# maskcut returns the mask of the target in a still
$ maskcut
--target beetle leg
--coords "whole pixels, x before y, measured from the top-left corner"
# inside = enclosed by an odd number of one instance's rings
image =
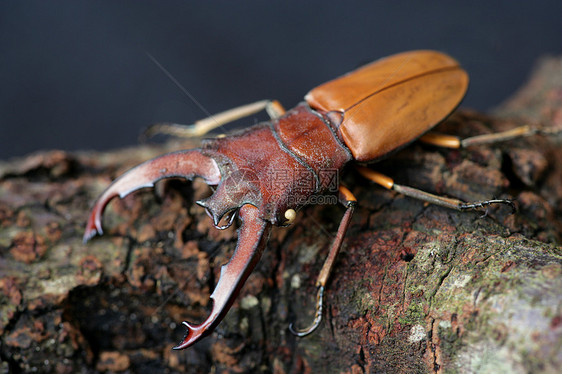
[[[187,322],[182,322],[188,329],[183,341],[173,348],[177,350],[187,348],[202,338],[210,334],[225,316],[246,280],[259,260],[264,249],[269,235],[271,224],[261,219],[257,208],[249,204],[244,204],[238,212],[242,222],[239,232],[237,246],[229,262],[222,266],[219,280],[211,296],[213,303],[212,311],[206,320],[198,325],[192,325]]]
[[[432,132],[428,132],[419,138],[418,140],[426,144],[427,144],[439,147],[447,148],[456,149],[461,147],[461,141],[459,137],[453,135],[449,135]]]
[[[354,209],[357,202],[353,194],[346,188],[340,185],[339,190],[339,195],[340,201],[347,209],[341,221],[335,238],[328,255],[321,270],[316,283],[316,287],[318,288],[317,295],[315,317],[312,324],[308,327],[303,329],[294,329],[292,322],[289,326],[290,332],[297,336],[302,337],[310,334],[318,327],[322,319],[323,301],[323,294],[337,255],[341,247],[344,237],[349,226]]]
[[[457,149],[458,148],[465,148],[471,146],[488,144],[510,140],[518,138],[530,136],[538,134],[545,135],[554,135],[562,132],[562,128],[552,127],[554,128],[543,128],[527,125],[514,128],[506,131],[469,137],[464,139],[461,139],[455,136],[435,133],[431,132],[422,136],[419,140],[425,143],[441,147]]]
[[[200,137],[206,134],[214,129],[226,124],[259,112],[265,109],[271,119],[276,119],[285,113],[283,106],[276,100],[263,100],[238,107],[219,113],[210,116],[204,119],[197,121],[191,125],[184,125],[173,123],[165,123],[155,124],[146,129],[141,137],[144,139],[149,138],[157,134],[162,134],[185,138]]]
[[[468,210],[474,210],[494,204],[506,204],[510,206],[514,213],[516,209],[514,204],[511,200],[505,199],[495,199],[476,202],[471,202],[467,203],[457,199],[435,195],[421,190],[406,186],[395,184],[392,178],[391,178],[366,167],[356,166],[356,168],[362,176],[384,187],[395,191],[407,196],[411,197],[437,205],[461,211]]]
[[[141,188],[152,187],[159,179],[174,177],[182,177],[188,179],[192,179],[198,176],[203,178],[207,184],[214,185],[219,184],[221,177],[219,169],[215,161],[211,158],[203,155],[197,150],[191,150],[187,151],[178,151],[161,156],[145,162],[130,170],[114,181],[103,193],[98,199],[93,207],[89,217],[84,235],[84,243],[97,234],[102,234],[102,215],[105,208],[111,199],[117,196],[122,198],[132,192]]]

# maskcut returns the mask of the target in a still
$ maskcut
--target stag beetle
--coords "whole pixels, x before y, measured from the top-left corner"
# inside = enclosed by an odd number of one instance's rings
[[[323,292],[331,269],[351,219],[356,200],[349,190],[333,181],[345,166],[352,161],[363,163],[373,162],[419,138],[434,145],[455,148],[498,140],[479,136],[462,140],[451,136],[431,134],[422,135],[444,119],[459,105],[468,87],[468,75],[453,58],[440,52],[422,50],[402,53],[381,59],[313,89],[305,96],[305,101],[286,112],[277,101],[261,101],[224,112],[182,128],[175,125],[161,126],[157,131],[201,135],[220,125],[266,109],[272,120],[234,133],[229,136],[203,140],[200,148],[169,153],[138,165],[114,181],[97,200],[90,214],[84,234],[85,242],[97,234],[102,234],[102,214],[109,201],[116,196],[123,197],[140,188],[153,187],[155,182],[164,178],[200,178],[217,189],[211,196],[196,203],[204,207],[218,229],[229,227],[237,215],[241,221],[236,249],[229,262],[221,267],[220,277],[212,295],[213,307],[207,319],[199,325],[185,324],[187,331],[183,341],[173,349],[187,348],[212,332],[224,317],[264,250],[272,225],[285,226],[293,222],[296,212],[314,196],[325,194],[337,195],[346,210],[328,256],[316,284],[318,288],[315,320],[309,328],[301,330],[290,328],[296,335],[303,336],[314,330],[321,321]],[[409,187],[396,184],[392,179],[364,167],[356,166],[363,176],[385,187],[415,198],[457,210],[477,209],[495,203],[513,204],[510,200],[492,200],[470,203],[434,195]],[[524,133],[524,129],[515,131],[516,135]],[[503,137],[513,137],[513,132]]]

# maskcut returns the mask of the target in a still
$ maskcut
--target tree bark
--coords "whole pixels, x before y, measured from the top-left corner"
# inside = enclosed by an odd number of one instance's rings
[[[136,164],[172,149],[194,147],[194,143],[145,146],[105,153],[51,151],[0,164],[0,372],[163,372],[386,373],[559,372],[562,365],[562,226],[562,151],[560,137],[534,137],[462,150],[443,150],[415,144],[372,167],[393,177],[396,182],[469,201],[512,197],[520,209],[513,215],[509,207],[494,206],[483,212],[459,213],[404,197],[365,182],[351,167],[341,181],[353,191],[359,202],[326,292],[324,318],[318,330],[306,338],[296,338],[286,330],[291,321],[302,327],[312,321],[315,298],[315,280],[344,211],[339,205],[315,205],[301,211],[292,227],[274,229],[262,260],[248,280],[233,307],[215,333],[184,352],[170,350],[185,334],[181,321],[202,321],[210,309],[210,297],[221,265],[227,261],[236,243],[236,229],[218,231],[195,201],[209,192],[203,183],[174,180],[111,202],[104,218],[105,235],[83,245],[82,234],[90,204],[114,178]],[[543,59],[528,85],[491,116],[465,111],[457,112],[437,130],[464,137],[506,129],[530,122],[562,127],[562,59]]]

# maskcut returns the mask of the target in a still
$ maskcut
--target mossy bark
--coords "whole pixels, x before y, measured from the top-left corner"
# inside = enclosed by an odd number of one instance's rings
[[[287,331],[288,323],[308,324],[313,316],[314,282],[343,212],[340,206],[322,205],[303,209],[292,227],[275,229],[260,264],[249,278],[233,308],[214,334],[186,351],[170,351],[185,333],[180,321],[201,321],[207,314],[220,265],[227,261],[236,243],[236,229],[218,231],[195,201],[209,192],[204,184],[175,180],[112,202],[104,218],[105,236],[82,244],[83,229],[90,204],[116,176],[143,160],[185,145],[147,146],[107,153],[43,152],[23,159],[0,163],[0,372],[96,372],[100,371],[317,373],[425,372],[559,372],[562,362],[562,250],[560,246],[562,201],[562,151],[560,137],[538,137],[450,152],[416,144],[373,166],[403,184],[468,200],[514,197],[520,210],[514,215],[508,207],[490,207],[487,212],[460,213],[409,199],[366,182],[350,168],[341,178],[360,201],[327,289],[325,317],[318,331],[305,338],[296,338]],[[527,87],[490,117],[462,110],[440,126],[439,131],[467,136],[504,129],[531,121],[550,126],[562,126],[562,59],[545,60]]]

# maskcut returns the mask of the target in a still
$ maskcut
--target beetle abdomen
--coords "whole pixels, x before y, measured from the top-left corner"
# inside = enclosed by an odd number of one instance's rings
[[[431,51],[415,51],[398,54],[379,60],[341,77],[314,88],[306,95],[305,99],[313,109],[326,112],[336,111],[344,114],[339,129],[339,133],[357,161],[372,161],[413,141],[448,116],[458,105],[464,96],[468,85],[468,75],[453,58],[439,52]]]

